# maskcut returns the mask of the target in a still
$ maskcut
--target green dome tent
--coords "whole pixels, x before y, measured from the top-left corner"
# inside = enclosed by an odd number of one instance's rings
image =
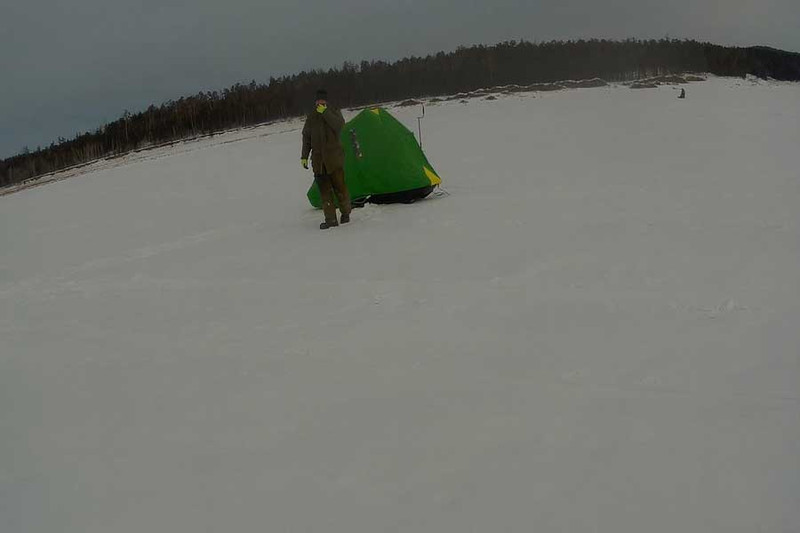
[[[368,201],[374,203],[412,202],[428,195],[442,182],[426,158],[411,131],[385,110],[381,108],[371,108],[361,112],[344,126],[340,137],[345,153],[345,178],[353,205],[359,205]],[[321,208],[320,194],[315,181],[306,195],[313,207]]]

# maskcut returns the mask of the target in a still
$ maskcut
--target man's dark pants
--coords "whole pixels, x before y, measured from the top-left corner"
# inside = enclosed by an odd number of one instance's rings
[[[315,177],[318,186],[321,194],[322,206],[325,217],[325,221],[330,224],[337,223],[336,207],[334,199],[334,194],[340,210],[343,215],[349,215],[351,211],[350,197],[346,186],[344,172],[343,168],[331,173],[326,173]]]

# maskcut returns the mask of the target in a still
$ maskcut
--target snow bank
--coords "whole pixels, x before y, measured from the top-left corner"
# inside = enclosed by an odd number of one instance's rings
[[[694,84],[687,100],[677,100],[670,86],[636,92],[620,87],[501,96],[497,100],[444,103],[429,109],[423,122],[425,149],[451,195],[406,206],[370,206],[355,212],[352,224],[323,233],[316,229],[321,216],[304,199],[311,177],[300,168],[300,121],[285,123],[131,156],[74,178],[0,198],[0,528],[3,532],[284,531],[364,532],[405,531],[789,532],[800,524],[800,289],[799,86],[711,78]],[[413,131],[418,108],[394,111]]]

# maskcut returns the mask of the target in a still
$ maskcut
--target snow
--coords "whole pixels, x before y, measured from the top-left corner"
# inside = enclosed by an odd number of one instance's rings
[[[371,206],[355,211],[352,224],[323,232],[304,195],[312,177],[300,167],[300,121],[274,124],[100,163],[71,178],[0,198],[0,532],[276,531],[342,533],[386,531],[781,532],[800,530],[800,85],[709,77],[687,87],[687,100],[678,100],[675,86],[636,91],[617,86],[428,105],[423,123],[425,150],[450,195],[409,205]],[[417,107],[391,110],[415,132]]]

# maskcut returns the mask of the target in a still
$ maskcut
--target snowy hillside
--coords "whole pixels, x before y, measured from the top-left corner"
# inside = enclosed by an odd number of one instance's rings
[[[705,532],[800,532],[800,117],[800,85],[712,78],[687,86],[688,99],[678,101],[675,87],[638,90],[612,86],[429,105],[423,124],[424,148],[450,195],[409,205],[369,206],[354,212],[352,224],[324,232],[304,196],[312,176],[300,167],[300,122],[281,123],[100,163],[91,172],[0,198],[0,531],[80,533],[205,532]],[[390,110],[416,132],[417,107]]]

